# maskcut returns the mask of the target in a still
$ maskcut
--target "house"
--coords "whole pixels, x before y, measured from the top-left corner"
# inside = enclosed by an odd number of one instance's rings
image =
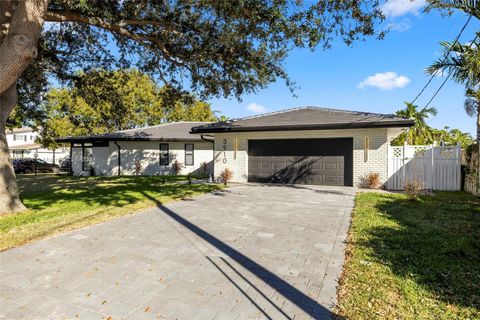
[[[72,166],[72,171],[74,175],[82,176],[87,175],[132,175],[136,174],[145,175],[160,175],[173,173],[172,165],[175,161],[181,164],[180,174],[197,174],[213,172],[213,140],[207,139],[200,135],[194,135],[190,134],[192,127],[205,125],[209,124],[202,122],[177,122],[136,129],[126,130],[106,134],[60,138],[56,141],[71,144]]]
[[[214,141],[214,171],[216,176],[226,168],[233,172],[233,182],[289,183],[352,186],[358,186],[362,177],[371,172],[379,173],[383,184],[388,180],[388,147],[391,141],[401,133],[403,129],[414,125],[412,120],[391,115],[321,108],[317,107],[303,107],[228,121],[201,125],[193,127],[191,133],[213,137]]]
[[[67,148],[63,148],[52,150],[45,148],[36,142],[38,134],[33,128],[27,127],[23,127],[21,128],[15,128],[6,132],[7,142],[9,149],[10,156],[12,159],[25,158],[32,158],[36,157],[50,163],[54,163],[58,164],[58,162],[70,154]]]

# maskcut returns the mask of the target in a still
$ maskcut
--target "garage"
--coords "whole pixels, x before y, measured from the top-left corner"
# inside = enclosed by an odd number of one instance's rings
[[[353,186],[353,138],[323,138],[321,139],[282,139],[248,140],[248,182],[298,184]]]
[[[310,106],[306,106],[212,123],[192,128],[192,133],[199,134],[205,139],[214,142],[214,176],[221,181],[223,173],[230,172],[230,181],[241,183],[254,182],[292,184],[303,184],[345,186],[357,186],[361,184],[365,176],[371,173],[377,173],[383,185],[388,182],[388,155],[390,142],[404,130],[414,124],[413,120],[400,117],[393,114],[383,114],[360,111],[343,110]]]

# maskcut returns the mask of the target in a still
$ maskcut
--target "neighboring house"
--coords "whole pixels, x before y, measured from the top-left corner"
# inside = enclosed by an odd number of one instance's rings
[[[63,148],[52,150],[45,148],[36,142],[36,140],[38,133],[29,127],[25,127],[21,128],[15,128],[12,130],[8,130],[6,134],[7,138],[7,143],[9,147],[9,151],[11,159],[26,158],[34,158],[36,154],[38,158],[50,163],[54,163],[58,164],[60,160],[69,155],[68,149]]]
[[[303,107],[228,121],[193,127],[191,132],[213,137],[215,142],[214,169],[216,178],[226,168],[233,171],[233,182],[291,183],[308,184],[358,186],[362,177],[371,172],[379,173],[383,184],[388,180],[388,147],[391,141],[401,133],[403,129],[413,125],[413,121],[392,115],[350,111],[313,107]]]
[[[131,175],[137,174],[146,175],[160,175],[173,173],[172,164],[175,160],[182,164],[181,174],[200,174],[205,173],[201,163],[207,163],[206,173],[213,172],[213,140],[205,139],[200,135],[191,135],[190,131],[192,127],[209,124],[204,122],[176,122],[155,126],[121,131],[114,133],[87,136],[67,137],[57,139],[58,142],[67,142],[71,144],[72,162],[72,170],[74,175]]]

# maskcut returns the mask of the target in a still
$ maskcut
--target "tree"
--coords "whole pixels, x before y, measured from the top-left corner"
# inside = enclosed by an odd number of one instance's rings
[[[99,69],[93,69],[86,73],[80,73],[70,87],[52,89],[47,93],[43,111],[45,115],[36,125],[40,128],[41,142],[45,146],[55,148],[56,144],[54,139],[62,136],[77,135],[99,134],[138,127],[159,124],[164,120],[165,116],[161,101],[160,90],[148,75],[143,74],[136,70],[120,70],[110,71]]]
[[[407,144],[414,145],[420,145],[432,143],[433,139],[433,129],[426,124],[426,119],[428,119],[431,115],[435,116],[437,114],[437,110],[432,107],[418,110],[418,106],[405,102],[406,108],[401,110],[396,111],[395,115],[415,120],[414,121],[414,125],[406,130],[400,135],[392,141],[392,145],[402,145],[406,142]]]
[[[474,143],[474,141],[472,137],[469,133],[465,133],[458,129],[453,129],[449,131],[447,136],[445,140],[447,144],[454,145],[460,144],[463,150],[464,149],[465,149]]]
[[[167,113],[167,119],[169,122],[180,121],[190,121],[209,122],[213,122],[217,121],[217,119],[209,103],[199,101],[195,101],[190,105],[180,102],[175,103],[173,108]]]
[[[479,49],[480,41],[476,40],[467,45],[457,43],[441,42],[443,49],[445,58],[440,60],[435,61],[432,65],[427,68],[427,73],[432,74],[446,73],[451,74],[454,81],[466,85],[466,94],[467,98],[464,104],[464,108],[468,115],[473,116],[477,115],[477,143],[480,143],[480,67],[480,53]],[[478,32],[476,39],[480,36]]]
[[[172,88],[169,92],[174,94],[187,88],[204,96],[239,96],[263,88],[280,78],[293,90],[294,84],[288,76],[283,64],[292,47],[329,48],[334,36],[341,37],[346,44],[373,35],[383,38],[383,32],[377,32],[375,27],[383,18],[378,1],[364,2],[355,0],[335,1],[319,1],[310,5],[299,1],[235,1],[225,0],[193,2],[188,0],[168,1],[146,0],[102,1],[86,0],[4,0],[0,2],[0,170],[2,174],[0,181],[0,212],[11,212],[25,209],[19,200],[14,174],[9,160],[5,134],[6,121],[17,101],[21,102],[21,107],[35,109],[50,77],[62,82],[72,81],[79,69],[104,68],[128,68],[134,65],[141,71],[154,75]]]
[[[134,69],[109,71],[101,69],[94,69],[86,73],[79,74],[71,87],[53,89],[48,92],[44,109],[45,117],[36,124],[40,129],[41,142],[45,147],[56,148],[55,138],[66,136],[99,134],[159,124],[174,121],[215,121],[215,116],[208,103],[198,101],[192,95],[177,101],[172,105],[163,103],[163,97],[166,92],[165,88],[159,88],[149,76]]]

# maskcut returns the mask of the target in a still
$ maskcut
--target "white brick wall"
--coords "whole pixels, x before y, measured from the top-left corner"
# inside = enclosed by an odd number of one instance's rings
[[[248,140],[259,139],[320,138],[344,138],[349,137],[353,138],[353,183],[356,187],[360,181],[360,177],[371,172],[378,172],[383,182],[387,181],[387,159],[388,145],[389,141],[402,131],[397,129],[377,128],[370,129],[321,130],[289,131],[249,132],[227,133],[215,133],[214,172],[217,177],[223,169],[228,168],[234,172],[233,182],[247,182],[248,166]],[[365,137],[369,137],[369,142],[368,161],[364,160],[364,143]],[[237,142],[237,152],[234,151],[234,147],[235,139]]]
[[[153,141],[144,141],[140,142],[130,141],[122,141],[117,143],[121,146],[121,175],[131,175],[135,174],[135,163],[138,159],[142,164],[142,175],[171,174],[171,166],[160,166],[159,161],[159,143],[169,143],[169,151],[171,156],[170,164],[175,158],[184,165],[180,174],[197,173],[204,173],[200,165],[203,161],[209,163],[209,172],[213,172],[213,166],[212,162],[213,156],[212,143],[206,142]],[[118,171],[118,155],[117,146],[111,141],[108,147],[93,147],[93,165],[96,174],[107,175],[117,175]],[[82,171],[82,147],[75,147],[72,151],[72,166],[74,175],[89,175],[89,171]],[[194,143],[194,166],[185,166],[185,143]]]

